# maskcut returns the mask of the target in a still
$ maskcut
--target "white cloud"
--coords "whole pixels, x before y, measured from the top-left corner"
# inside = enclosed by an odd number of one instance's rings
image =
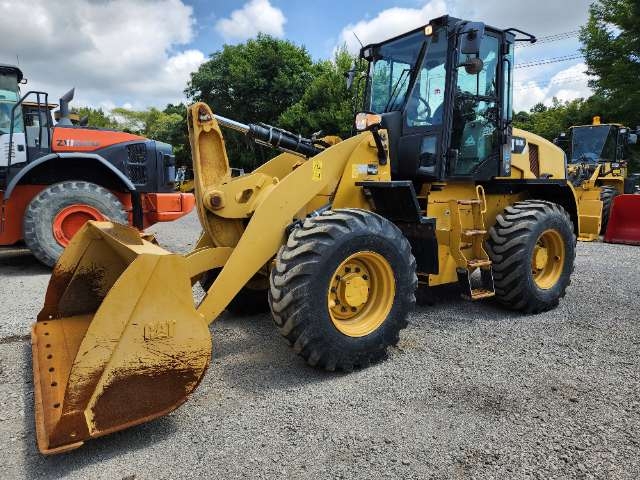
[[[190,73],[205,60],[204,54],[196,50],[180,50],[193,39],[195,23],[192,8],[179,0],[112,0],[108,2],[89,0],[66,0],[63,9],[58,2],[47,0],[2,0],[0,4],[0,30],[4,39],[0,43],[0,62],[14,63],[18,55],[20,64],[30,82],[29,88],[49,91],[52,101],[71,87],[76,86],[76,104],[103,105],[130,102],[136,109],[152,105],[162,106],[168,102],[180,101]]]
[[[254,36],[259,32],[272,35],[281,38],[284,36],[284,25],[286,22],[286,18],[281,10],[271,5],[270,0],[251,0],[240,9],[234,10],[229,17],[218,20],[215,25],[216,31],[227,41],[242,41]]]
[[[562,101],[569,101],[579,98],[587,98],[593,93],[588,84],[589,78],[586,74],[587,66],[582,62],[561,70],[548,77],[539,70],[534,73],[535,77],[527,77],[527,73],[522,74],[517,70],[514,79],[514,107],[516,111],[528,110],[537,103],[541,102],[550,106],[554,97]]]
[[[484,0],[480,2],[473,0],[453,0],[449,2],[449,13],[460,18],[484,22],[498,28],[515,27],[539,36],[575,30],[586,23],[588,16],[588,9],[593,0],[573,0],[569,1],[553,0],[537,0],[533,3],[529,0]]]
[[[396,7],[387,9],[380,12],[373,18],[361,20],[354,24],[347,25],[342,31],[340,35],[339,45],[346,44],[349,51],[358,52],[360,45],[354,34],[354,32],[364,45],[381,41],[426,24],[432,19],[442,15],[446,12],[446,3],[442,0],[432,0],[420,8],[402,8]]]

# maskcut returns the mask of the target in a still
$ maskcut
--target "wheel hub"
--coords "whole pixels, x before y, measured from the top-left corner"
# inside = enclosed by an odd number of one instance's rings
[[[77,232],[88,220],[100,221],[104,221],[105,218],[100,211],[90,205],[82,204],[74,204],[66,207],[59,211],[53,220],[52,229],[54,237],[61,246],[66,247]]]
[[[534,281],[539,288],[544,289],[550,289],[554,287],[560,279],[564,268],[565,250],[565,245],[562,237],[558,231],[550,229],[543,232],[539,237],[534,248],[531,260],[532,273]]]
[[[534,253],[534,262],[536,270],[542,270],[545,266],[548,260],[548,252],[547,248],[536,245]]]
[[[358,252],[342,262],[332,275],[328,295],[329,314],[333,323],[340,332],[346,335],[355,337],[367,335],[375,330],[383,323],[391,308],[395,294],[395,279],[391,267],[384,257],[374,252]]]

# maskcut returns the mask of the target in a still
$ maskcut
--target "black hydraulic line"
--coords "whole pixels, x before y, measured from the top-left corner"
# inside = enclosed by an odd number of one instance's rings
[[[258,124],[245,124],[217,115],[213,115],[220,125],[237,131],[252,139],[257,143],[265,145],[284,151],[306,157],[311,157],[320,153],[323,149],[316,146],[312,140],[276,127],[262,123]]]

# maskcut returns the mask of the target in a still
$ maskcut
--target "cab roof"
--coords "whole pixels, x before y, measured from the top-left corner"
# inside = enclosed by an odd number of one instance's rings
[[[360,51],[360,57],[365,58],[363,54],[365,50],[370,49],[413,34],[420,31],[424,31],[428,25],[439,26],[454,26],[461,22],[468,22],[465,20],[447,15],[444,15],[433,19],[426,24],[422,26],[383,40],[379,42],[367,44],[362,47]],[[506,33],[515,38],[512,31],[520,31],[510,28],[505,30],[490,26],[491,25],[485,25],[486,29],[490,31]]]
[[[22,81],[24,77],[22,72],[18,67],[13,65],[5,64],[0,63],[0,73],[8,73],[6,74],[15,73],[17,76],[18,83]]]

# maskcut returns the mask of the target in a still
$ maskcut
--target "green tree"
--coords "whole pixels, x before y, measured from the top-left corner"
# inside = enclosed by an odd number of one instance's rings
[[[640,2],[636,0],[598,0],[592,4],[589,10],[589,20],[581,30],[580,38],[583,44],[582,50],[588,67],[588,73],[596,77],[590,83],[597,93],[606,100],[606,110],[602,112],[604,121],[614,121],[632,126],[640,122],[639,114],[640,110]]]
[[[118,128],[117,122],[105,113],[101,107],[97,109],[89,107],[77,107],[72,110],[78,114],[80,118],[87,117],[88,121],[87,125],[91,127],[102,128]]]
[[[313,79],[315,73],[312,60],[306,49],[285,40],[280,40],[267,35],[259,34],[257,38],[238,45],[224,45],[222,50],[213,53],[208,61],[201,65],[197,71],[191,74],[191,79],[185,91],[190,99],[205,102],[210,105],[215,113],[243,122],[262,122],[276,125],[282,113],[301,99],[307,87]],[[235,132],[225,131],[226,148],[233,165],[252,169],[273,155],[273,152],[256,145]]]
[[[346,73],[351,69],[356,59],[343,47],[337,52],[333,61],[321,61],[315,64],[315,74],[313,79],[309,84],[300,100],[291,106],[281,114],[278,121],[279,125],[290,130],[308,136],[315,132],[321,131],[328,135],[338,135],[344,138],[350,136],[353,119],[353,95],[358,83],[354,82],[352,89],[348,89],[346,83]]]

